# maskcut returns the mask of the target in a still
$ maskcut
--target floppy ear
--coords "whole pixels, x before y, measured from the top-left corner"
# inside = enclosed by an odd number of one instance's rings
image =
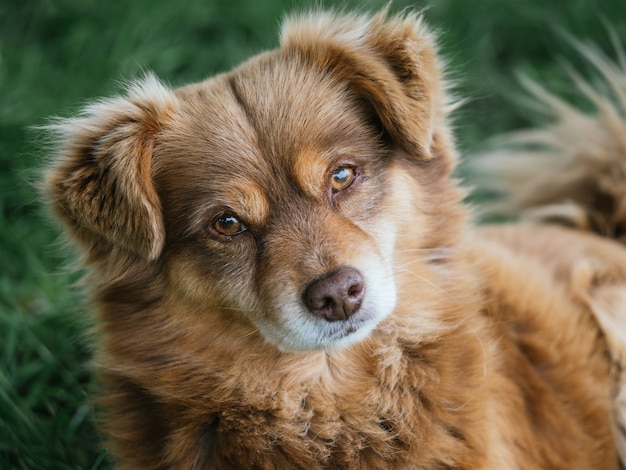
[[[364,16],[342,15],[335,16],[331,13],[315,13],[305,16],[289,19],[282,25],[281,44],[286,53],[296,51],[307,60],[343,80],[347,80],[357,92],[371,103],[383,126],[394,142],[411,155],[423,159],[430,158],[435,125],[443,111],[443,99],[442,80],[433,35],[423,23],[420,15],[413,13],[388,19],[385,10],[372,18]]]
[[[46,127],[58,136],[59,150],[45,180],[45,193],[53,209],[73,235],[89,250],[98,247],[121,248],[151,260],[159,256],[164,242],[165,234],[160,202],[153,184],[151,173],[154,139],[175,107],[175,98],[172,92],[164,87],[154,76],[150,75],[129,87],[127,96],[98,102],[87,107],[81,116],[61,121]]]

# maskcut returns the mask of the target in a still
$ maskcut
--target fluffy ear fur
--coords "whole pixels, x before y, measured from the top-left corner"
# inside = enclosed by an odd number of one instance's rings
[[[127,96],[98,102],[87,107],[80,117],[60,121],[48,127],[59,139],[58,154],[46,176],[45,193],[53,209],[87,250],[121,248],[149,259],[157,259],[163,246],[165,235],[160,202],[154,187],[151,174],[154,138],[175,107],[175,96],[152,75],[148,76],[129,87]]]
[[[388,18],[385,10],[372,18],[354,15],[336,16],[330,13],[317,13],[288,19],[283,25],[280,44],[285,51],[297,51],[307,60],[311,61],[341,79],[348,81],[358,93],[371,103],[384,128],[396,144],[411,155],[426,159],[431,157],[431,146],[435,125],[443,106],[442,82],[433,35],[423,23],[420,15],[414,13]]]

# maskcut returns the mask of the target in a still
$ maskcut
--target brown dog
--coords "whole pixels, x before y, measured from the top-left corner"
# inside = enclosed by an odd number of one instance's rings
[[[457,181],[449,177],[457,158],[446,116],[451,107],[432,35],[417,15],[367,17],[313,13],[286,22],[280,49],[259,55],[229,73],[173,91],[149,76],[130,87],[128,95],[89,106],[82,116],[53,125],[62,143],[45,182],[49,203],[86,255],[98,326],[96,360],[103,386],[104,429],[120,468],[399,469],[617,469],[623,428],[618,401],[626,309],[626,250],[615,242],[574,230],[530,226],[472,229]],[[625,160],[624,146],[612,164]]]

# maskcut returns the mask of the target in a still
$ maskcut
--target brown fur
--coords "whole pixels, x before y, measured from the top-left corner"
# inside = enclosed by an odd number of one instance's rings
[[[603,309],[622,322],[625,312],[616,308],[620,295],[597,295],[606,288],[626,289],[626,249],[611,241],[558,228],[532,227],[471,229],[457,182],[449,176],[457,159],[446,117],[450,104],[432,36],[418,15],[365,17],[319,13],[290,20],[283,31],[280,49],[256,56],[230,73],[172,91],[150,76],[132,87],[127,96],[91,105],[82,116],[55,125],[62,143],[45,182],[50,205],[86,256],[98,327],[96,361],[103,388],[100,400],[109,448],[121,468],[239,468],[592,469],[618,469],[614,405],[619,388],[614,378],[620,341],[604,334],[596,313]],[[331,322],[318,318],[304,305],[303,293],[311,283],[348,265],[362,273],[366,289],[363,303],[351,319]],[[340,193],[329,190],[332,171],[346,165],[356,170],[356,180]],[[228,237],[212,228],[222,214],[239,217],[248,230]]]

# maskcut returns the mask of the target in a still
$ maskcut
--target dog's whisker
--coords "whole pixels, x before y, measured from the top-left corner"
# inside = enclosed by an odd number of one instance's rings
[[[415,253],[423,253],[427,255],[419,259],[429,262],[445,261],[453,258],[452,250],[448,248],[404,248],[406,249],[396,250],[392,253],[382,256],[383,261],[392,261],[395,259],[400,258],[404,255],[412,255]]]
[[[244,339],[259,333],[259,330],[256,328],[252,329],[249,332],[245,333],[244,334],[237,337],[238,340]]]
[[[231,307],[222,306],[217,308],[220,310],[225,311],[238,312],[248,314],[252,314],[257,312],[264,313],[273,312],[274,310],[275,309],[267,308],[257,308],[251,309],[249,308]]]

